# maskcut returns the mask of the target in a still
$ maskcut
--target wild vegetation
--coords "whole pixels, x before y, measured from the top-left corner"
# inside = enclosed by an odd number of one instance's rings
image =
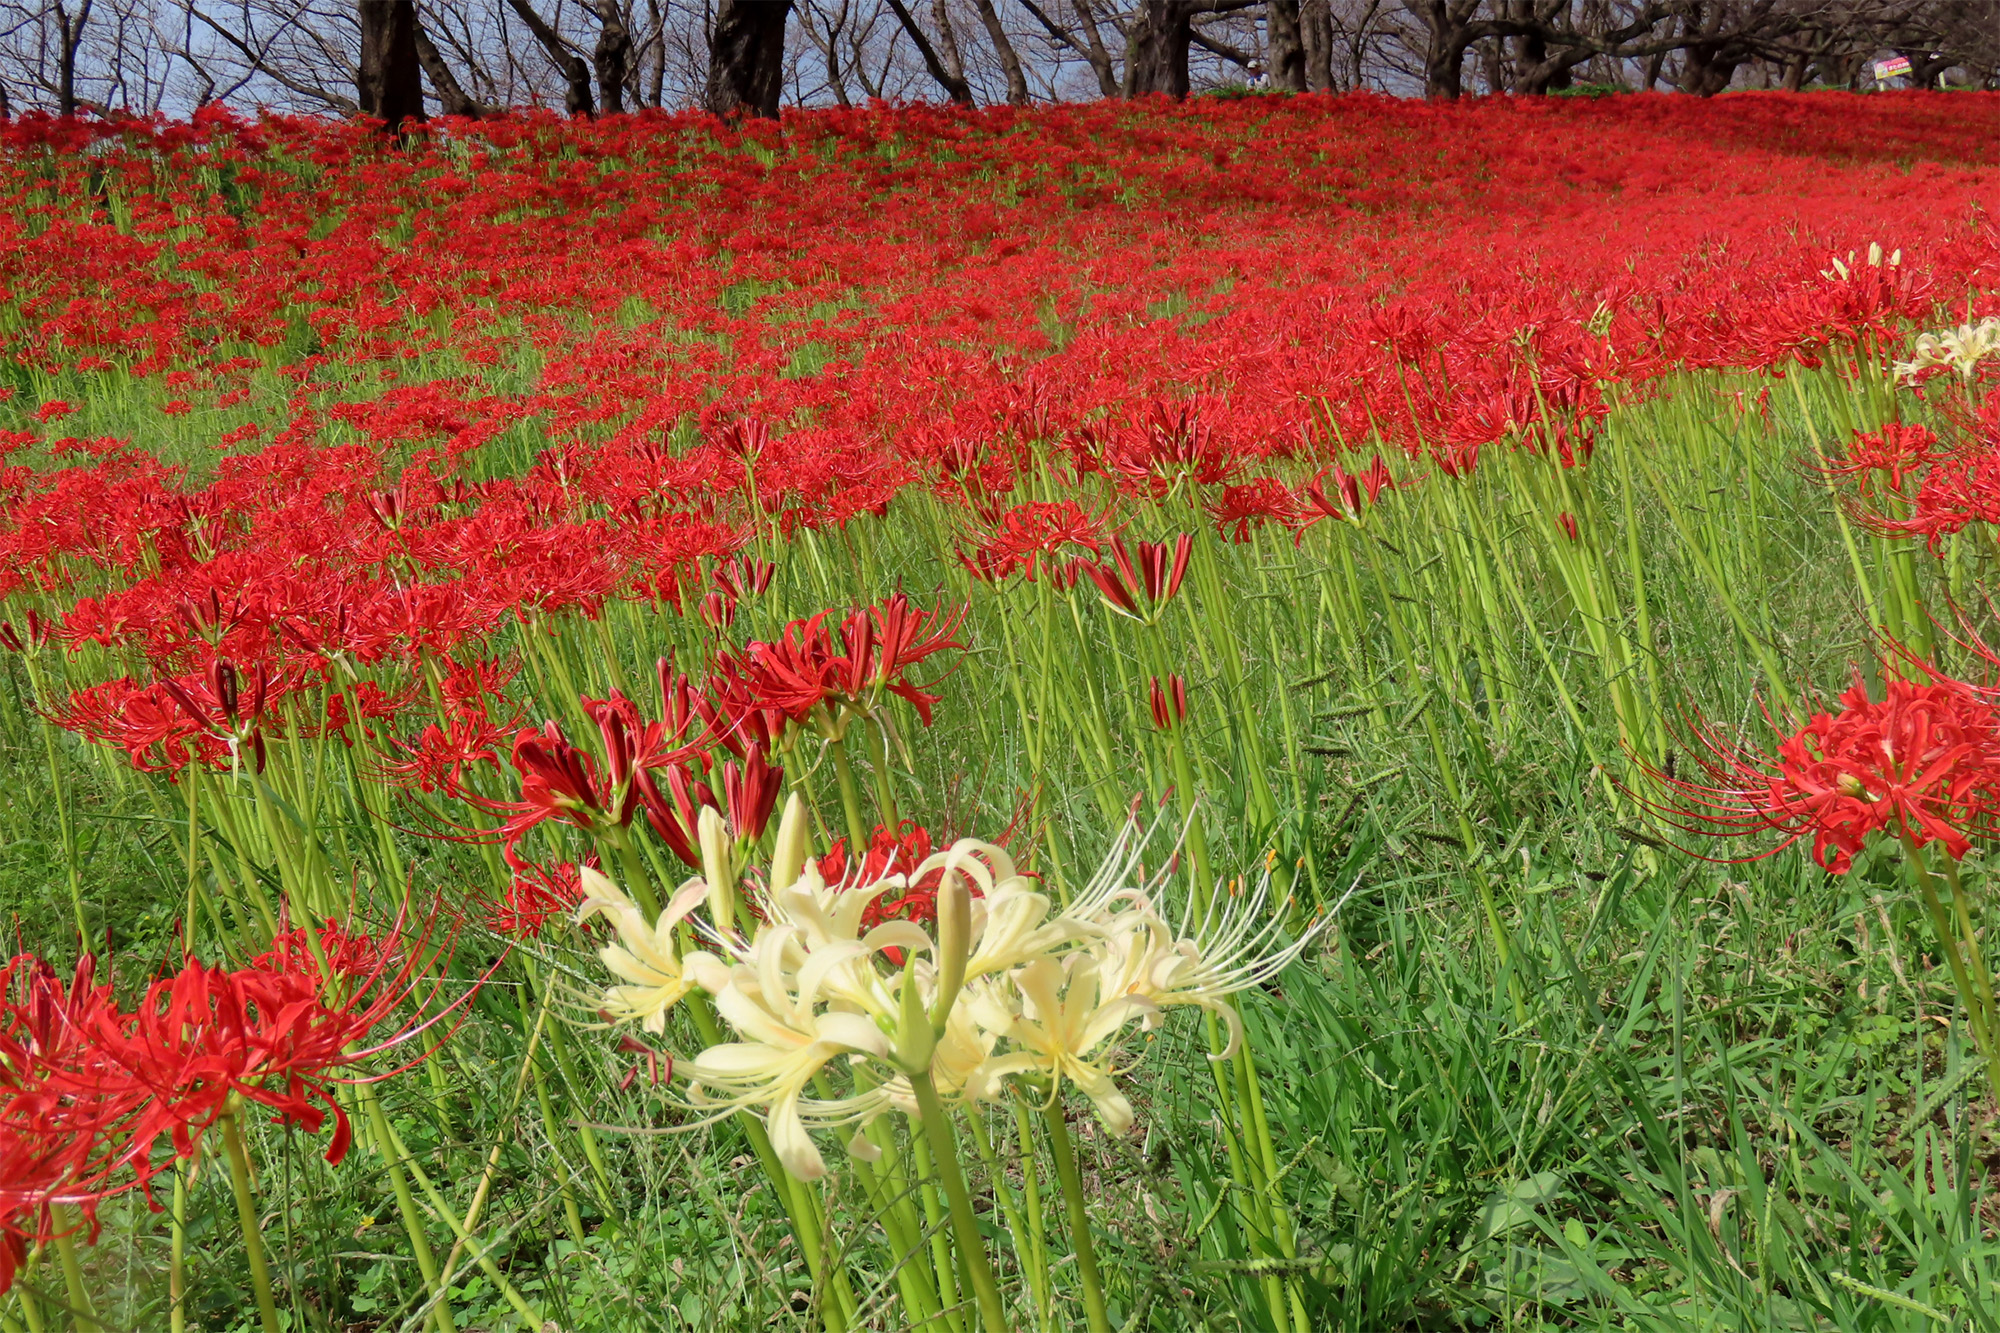
[[[365,126],[206,112],[179,124],[22,120],[0,128],[3,439],[0,898],[17,935],[0,1016],[0,1327],[11,1329],[1347,1328],[1984,1329],[2000,1325],[1987,856],[2000,778],[1990,575],[2000,428],[2000,101],[1968,93],[1410,104],[1366,97],[788,114],[782,122],[518,116],[383,135]]]

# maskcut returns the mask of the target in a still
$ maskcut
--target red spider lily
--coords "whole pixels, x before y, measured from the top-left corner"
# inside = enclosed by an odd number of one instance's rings
[[[1784,835],[1778,845],[1751,858],[1761,858],[1810,836],[1814,859],[1831,872],[1844,873],[1869,839],[1880,831],[1907,837],[1919,848],[1937,841],[1954,860],[1968,853],[1972,836],[1988,830],[2000,799],[2000,718],[1981,693],[1959,682],[1941,678],[1927,685],[1892,678],[1881,701],[1870,700],[1859,679],[1840,699],[1840,711],[1816,713],[1805,727],[1781,742],[1774,758],[1725,739],[1706,727],[1698,728],[1700,778],[1655,771],[1650,775],[1676,798],[1666,812],[1688,830],[1725,837],[1771,829]]]
[[[1226,487],[1218,498],[1205,506],[1221,537],[1235,543],[1248,542],[1253,527],[1272,521],[1284,527],[1296,527],[1303,516],[1300,502],[1282,482],[1270,477],[1259,477],[1245,484]]]
[[[937,845],[929,831],[912,821],[905,821],[894,831],[878,825],[872,832],[868,851],[858,864],[853,865],[846,838],[835,839],[817,860],[818,870],[827,883],[850,886],[871,885],[890,875],[907,875],[935,852]],[[934,870],[893,897],[886,893],[864,909],[863,923],[870,927],[892,918],[927,923],[936,918],[936,895],[942,884],[942,870]],[[971,892],[981,894],[975,883]]]
[[[1824,470],[1829,475],[1839,477],[1886,474],[1892,492],[1903,494],[1905,476],[1919,472],[1946,455],[1937,448],[1938,438],[1926,427],[1891,422],[1872,434],[1856,431],[1843,456],[1829,461]]]
[[[31,608],[26,613],[23,619],[24,633],[8,621],[0,621],[0,646],[14,653],[22,653],[31,648],[39,649],[47,645],[54,628],[53,624]]]
[[[635,788],[649,827],[674,856],[689,867],[700,869],[701,859],[697,836],[701,808],[718,806],[719,802],[709,786],[693,776],[685,763],[666,766],[664,790],[652,771],[642,770],[637,776]]]
[[[663,1076],[661,1067],[662,1053],[638,1040],[627,1031],[620,1035],[617,1049],[621,1052],[640,1055],[648,1074],[649,1084],[654,1087],[660,1086],[663,1077],[669,1082],[672,1078],[675,1058],[669,1053],[664,1054],[665,1070]],[[621,1091],[629,1091],[636,1081],[641,1064],[635,1063],[620,1082],[619,1087]]]
[[[1160,731],[1172,731],[1181,725],[1187,713],[1187,694],[1184,679],[1177,674],[1168,676],[1165,687],[1157,677],[1150,678],[1149,703],[1154,724]]]
[[[94,1233],[96,1203],[125,1189],[150,1189],[156,1144],[164,1137],[180,1160],[193,1156],[198,1135],[241,1103],[259,1104],[314,1133],[332,1116],[335,1127],[326,1160],[338,1164],[352,1143],[348,1122],[329,1086],[341,1071],[425,1032],[459,1008],[473,989],[427,1019],[413,1019],[386,1039],[372,1040],[393,1012],[409,1003],[419,1013],[435,999],[438,982],[422,997],[416,968],[425,951],[428,926],[411,945],[391,948],[328,926],[318,934],[327,969],[309,954],[301,931],[288,932],[246,968],[226,972],[189,960],[176,975],[155,982],[131,1012],[120,1008],[86,956],[68,987],[41,960],[19,956],[0,970],[0,1291],[11,1281],[28,1239],[47,1240],[54,1234],[53,1203],[75,1207]]]
[[[975,576],[987,582],[997,582],[1019,571],[1032,583],[1037,577],[1040,566],[1071,546],[1081,546],[1096,555],[1105,542],[1101,521],[1090,516],[1073,499],[1052,503],[1025,503],[1000,513],[993,531],[969,554],[960,551],[959,559]]]
[[[499,934],[514,938],[538,938],[550,918],[573,909],[583,896],[578,864],[566,863],[547,866],[522,861],[510,852],[504,855],[515,871],[503,901],[488,910],[485,919],[488,928]],[[597,857],[587,857],[583,864],[597,868]]]
[[[664,788],[649,772],[641,772],[637,788],[648,825],[681,862],[698,870],[702,865],[697,834],[701,809],[721,808],[732,836],[747,843],[762,837],[783,787],[783,768],[768,764],[761,746],[751,745],[741,765],[734,759],[724,762],[721,775],[722,797],[719,801],[712,789],[681,763],[667,767]]]
[[[754,841],[762,836],[783,787],[783,768],[767,764],[762,748],[753,747],[741,766],[733,760],[724,762],[722,774],[725,811],[731,834],[740,841]]]
[[[1092,580],[1110,607],[1133,619],[1148,620],[1178,593],[1191,557],[1192,537],[1184,532],[1176,538],[1170,558],[1166,543],[1137,542],[1136,553],[1119,537],[1109,542],[1116,568],[1108,568],[1101,563],[1074,561],[1075,567]]]
[[[521,797],[515,801],[493,800],[462,789],[458,793],[463,800],[493,815],[506,817],[495,835],[509,847],[516,845],[531,829],[552,818],[590,832],[604,825],[622,827],[630,823],[640,798],[632,780],[628,753],[624,753],[623,787],[601,784],[594,759],[566,739],[558,722],[550,719],[540,731],[525,728],[516,736],[510,758],[521,779]]]
[[[1363,508],[1363,497],[1370,504],[1375,503],[1382,491],[1395,485],[1381,457],[1377,454],[1364,472],[1350,476],[1336,463],[1330,473],[1317,477],[1305,487],[1304,498],[1314,512],[1312,521],[1327,517],[1337,521],[1352,521],[1359,518]],[[1329,497],[1326,487],[1330,480],[1335,494]]]
[[[1576,542],[1580,540],[1578,522],[1572,513],[1565,511],[1556,515],[1556,524],[1570,542]]]
[[[161,679],[157,685],[180,706],[198,726],[211,730],[237,747],[247,744],[253,753],[256,772],[262,773],[266,762],[264,718],[266,705],[271,696],[272,679],[267,668],[260,663],[256,668],[247,712],[243,707],[238,669],[224,657],[211,663],[206,681]]]
[[[777,643],[752,642],[739,654],[723,654],[710,684],[720,710],[740,719],[764,710],[777,711],[796,724],[815,721],[837,735],[842,723],[832,715],[838,709],[870,714],[884,691],[907,700],[929,726],[937,697],[907,680],[908,671],[940,652],[962,646],[955,636],[966,612],[963,607],[947,616],[917,608],[900,592],[876,606],[854,610],[839,624],[837,645],[825,612],[788,624]]]
[[[393,778],[413,780],[424,793],[441,789],[454,798],[466,796],[465,769],[482,763],[499,770],[499,748],[509,743],[521,728],[518,716],[495,722],[482,712],[461,711],[426,726],[412,742],[394,742],[404,758],[381,764],[383,772]]]
[[[142,1186],[151,1177],[151,1146],[165,1136],[182,1159],[193,1154],[195,1137],[240,1102],[259,1104],[315,1133],[331,1114],[335,1126],[325,1160],[338,1165],[352,1143],[351,1127],[330,1086],[347,1070],[386,1050],[418,1039],[466,1003],[478,983],[428,1017],[412,1017],[385,1038],[377,1034],[396,1011],[408,1006],[415,1016],[432,1007],[446,982],[439,959],[428,959],[434,978],[427,983],[420,972],[430,954],[427,925],[415,939],[393,947],[322,930],[322,954],[343,955],[354,970],[323,969],[301,948],[276,949],[242,970],[223,971],[190,960],[177,975],[155,982],[129,1015],[101,1008],[83,1034],[94,1060],[86,1070],[64,1070],[51,1081],[77,1095],[98,1095],[108,1088],[144,1093],[146,1101],[117,1129]]]

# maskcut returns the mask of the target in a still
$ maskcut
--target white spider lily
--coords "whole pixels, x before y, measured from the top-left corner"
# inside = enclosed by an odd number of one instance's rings
[[[990,1062],[989,1078],[1032,1072],[1049,1079],[1053,1097],[1065,1079],[1090,1099],[1107,1131],[1117,1136],[1129,1130],[1134,1118],[1132,1106],[1115,1084],[1111,1051],[1105,1050],[1121,1028],[1151,1008],[1143,998],[1129,995],[1106,996],[1098,959],[1087,954],[1074,954],[1062,961],[1040,958],[1017,970],[1011,977],[1023,1000],[1022,1012],[1012,1020],[1005,1035],[1017,1049]]]
[[[601,873],[587,865],[579,870],[585,897],[574,918],[580,924],[599,914],[611,920],[621,942],[600,948],[599,957],[607,969],[625,983],[606,988],[599,1000],[599,1009],[613,1022],[638,1020],[643,1030],[657,1035],[664,1033],[666,1013],[697,985],[687,966],[694,956],[684,959],[677,950],[676,927],[706,895],[706,887],[699,879],[683,886],[650,926],[636,904]]]
[[[726,981],[705,969],[704,987],[715,981],[717,1011],[745,1040],[712,1046],[691,1061],[686,1072],[704,1104],[730,1108],[762,1106],[772,1147],[785,1169],[800,1180],[824,1175],[825,1164],[807,1131],[807,1112],[822,1126],[862,1117],[877,1098],[822,1099],[804,1106],[804,1091],[828,1062],[846,1054],[887,1059],[890,1052],[889,1038],[871,1016],[849,1010],[821,1008],[828,977],[866,951],[858,941],[835,944],[810,954],[795,968],[788,964],[796,955],[797,927],[781,924],[763,928],[742,961],[728,971]]]
[[[1179,1006],[1197,1006],[1221,1018],[1229,1032],[1225,1049],[1210,1058],[1219,1060],[1232,1055],[1241,1037],[1241,1021],[1227,997],[1265,984],[1286,969],[1320,935],[1330,918],[1323,918],[1290,942],[1283,942],[1283,914],[1271,909],[1268,875],[1248,897],[1218,893],[1191,935],[1178,935],[1142,892],[1128,895],[1134,906],[1117,914],[1104,942],[1096,950],[1108,972],[1107,993],[1141,999],[1156,1012]]]
[[[1932,366],[1954,368],[1967,381],[1973,377],[1981,360],[2000,351],[2000,317],[1989,317],[1974,325],[1969,324],[1938,332],[1919,335],[1915,342],[1911,361],[1894,363],[1897,376],[1908,381]]]
[[[1150,830],[1128,823],[1090,882],[1063,910],[998,847],[966,838],[901,874],[829,885],[805,852],[803,807],[788,803],[755,935],[746,942],[727,921],[702,927],[716,950],[674,957],[674,929],[697,903],[715,898],[702,878],[688,882],[653,927],[608,880],[586,871],[587,902],[579,918],[602,913],[617,923],[623,943],[602,952],[607,966],[628,983],[606,992],[607,1013],[644,1017],[650,1031],[663,1031],[665,1009],[695,984],[708,991],[737,1040],[712,1046],[681,1067],[705,1123],[743,1109],[762,1113],[783,1168],[803,1179],[826,1171],[811,1131],[872,1119],[892,1109],[920,1119],[919,1084],[959,1104],[1003,1100],[1010,1080],[1031,1076],[1041,1096],[1057,1097],[1066,1081],[1090,1099],[1106,1129],[1121,1134],[1134,1121],[1131,1104],[1119,1087],[1119,1036],[1130,1024],[1155,1029],[1175,1006],[1201,1007],[1227,1025],[1226,1057],[1235,1051],[1243,1029],[1229,997],[1273,979],[1311,943],[1321,926],[1288,941],[1266,877],[1249,895],[1220,894],[1197,918],[1176,924],[1162,908],[1169,875],[1145,876],[1139,860]],[[870,904],[934,873],[942,874],[937,933],[901,919],[863,928]],[[826,1095],[828,1078],[854,1089],[850,1096]]]

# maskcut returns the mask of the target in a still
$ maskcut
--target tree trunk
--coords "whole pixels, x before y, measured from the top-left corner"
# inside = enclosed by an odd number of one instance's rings
[[[1305,92],[1308,87],[1306,54],[1302,29],[1302,16],[1299,0],[1268,0],[1266,19],[1269,78],[1272,88],[1292,92]]]
[[[1802,88],[1806,71],[1810,60],[1803,52],[1792,55],[1787,61],[1780,87],[1783,92],[1798,92]]]
[[[1685,49],[1678,85],[1682,92],[1704,97],[1713,96],[1729,88],[1741,60],[1732,58],[1734,53],[1703,44],[1694,44]]]
[[[85,27],[91,15],[94,0],[83,0],[73,20],[66,4],[58,3],[54,6],[59,32],[58,71],[58,114],[65,118],[74,116],[78,106],[75,83],[77,59]]]
[[[419,64],[438,97],[445,115],[477,119],[482,113],[482,109],[474,98],[464,90],[435,44],[419,22],[414,33]]]
[[[1303,0],[1300,12],[1301,42],[1303,49],[1307,87],[1312,91],[1332,91],[1334,84],[1332,67],[1333,45],[1330,0]]]
[[[793,0],[720,0],[711,40],[711,59],[703,103],[712,113],[730,118],[747,114],[776,119],[784,72],[785,27]]]
[[[1476,50],[1488,95],[1503,93],[1508,86],[1509,81],[1506,74],[1502,54],[1502,41],[1498,38],[1487,38],[1476,44]]]
[[[1432,100],[1457,100],[1463,93],[1463,67],[1467,46],[1461,29],[1447,28],[1432,34],[1425,57],[1425,96]]]
[[[572,116],[591,116],[596,112],[591,87],[591,72],[584,60],[567,46],[557,32],[524,0],[508,0],[510,6],[528,27],[563,76],[566,84],[565,111]]]
[[[1421,4],[1407,1],[1424,23],[1427,38],[1424,59],[1425,96],[1433,100],[1456,100],[1463,93],[1463,68],[1467,50],[1477,38],[1465,21],[1476,5],[1462,4],[1455,9],[1451,0],[1422,0]]]
[[[1192,41],[1192,12],[1185,0],[1144,0],[1133,24],[1127,81],[1130,97],[1162,93],[1179,100],[1190,92],[1189,52]]]
[[[946,0],[932,0],[932,14],[938,35],[937,45],[942,62],[951,75],[961,82],[965,82],[965,70],[962,56],[951,21]]]
[[[1085,35],[1089,62],[1099,84],[1101,96],[1109,98],[1120,94],[1120,85],[1109,53],[1103,43],[1098,23],[1088,0],[1074,0],[1074,6]]]
[[[632,58],[632,41],[617,0],[589,0],[589,7],[601,26],[593,54],[600,104],[605,114],[620,114],[625,110],[624,95]]]
[[[949,67],[902,0],[889,0],[890,7],[917,47],[931,76],[945,91],[953,103],[969,107],[973,105],[973,97],[968,81]]]
[[[993,44],[1007,83],[1007,100],[1010,105],[1027,106],[1030,100],[1028,87],[1019,57],[1001,22],[992,0],[977,0],[977,7],[982,22]]]
[[[1572,48],[1566,51],[1559,51],[1552,57],[1545,56],[1538,63],[1531,65],[1524,63],[1517,70],[1514,92],[1526,95],[1541,95],[1549,91],[1573,86],[1573,68],[1591,58],[1588,51]]]
[[[418,24],[414,0],[358,0],[358,14],[361,34],[357,80],[357,103],[362,114],[382,121],[388,134],[397,134],[405,120],[424,120],[421,67],[417,40]]]

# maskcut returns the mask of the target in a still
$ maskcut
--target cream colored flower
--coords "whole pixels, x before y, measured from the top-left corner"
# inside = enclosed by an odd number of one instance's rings
[[[1894,368],[1899,378],[1910,381],[1928,368],[1947,367],[1955,370],[1968,381],[1973,377],[1981,360],[2000,351],[2000,317],[1988,317],[1976,325],[1968,324],[1934,333],[1924,333],[1916,339],[1911,360],[1896,362]]]
[[[1122,1027],[1147,1010],[1147,1002],[1136,996],[1105,996],[1098,959],[1086,954],[1074,954],[1062,961],[1037,958],[1011,975],[1023,1001],[1022,1012],[1013,1019],[1005,1035],[1017,1049],[990,1062],[989,1078],[1033,1072],[1050,1080],[1052,1096],[1065,1079],[1092,1101],[1101,1122],[1114,1135],[1126,1133],[1134,1120],[1132,1106],[1114,1082],[1112,1040]]]
[[[826,1064],[841,1056],[888,1057],[890,1039],[874,1019],[864,1013],[822,1007],[824,982],[861,947],[858,943],[837,944],[809,956],[796,968],[787,965],[797,946],[797,928],[788,924],[763,928],[743,960],[730,970],[716,993],[716,1010],[744,1040],[708,1047],[685,1069],[703,1104],[729,1109],[762,1107],[773,1149],[786,1170],[800,1180],[823,1176],[826,1166],[807,1130],[852,1121],[879,1110],[882,1097],[872,1093],[844,1099],[805,1099],[805,1091]]]
[[[666,1013],[697,984],[689,974],[688,963],[678,952],[675,928],[705,896],[705,886],[698,880],[684,886],[650,926],[637,905],[601,873],[587,866],[579,870],[585,896],[575,918],[578,925],[599,914],[611,920],[621,942],[600,948],[598,956],[608,970],[624,982],[603,991],[598,1006],[612,1022],[639,1021],[643,1030],[657,1035],[664,1032]]]

